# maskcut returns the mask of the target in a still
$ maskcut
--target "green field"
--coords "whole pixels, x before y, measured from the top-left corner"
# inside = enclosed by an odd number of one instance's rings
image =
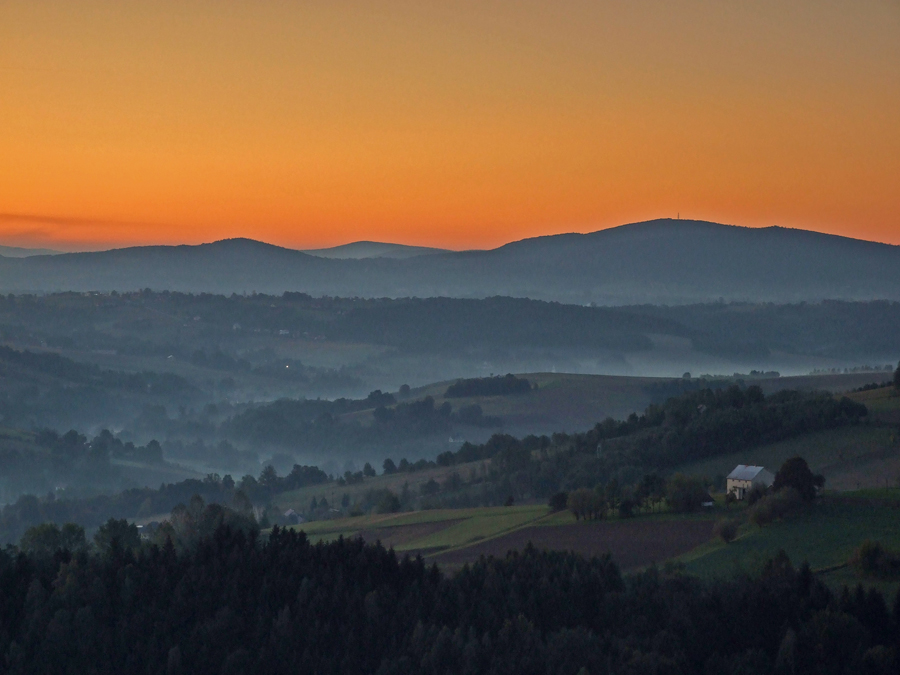
[[[471,476],[483,471],[489,460],[454,465],[450,467],[438,467],[412,472],[399,472],[387,475],[383,474],[367,478],[360,484],[340,486],[335,482],[309,486],[277,495],[272,502],[277,508],[284,510],[291,508],[299,512],[305,512],[313,498],[320,502],[324,497],[331,504],[339,502],[344,494],[349,495],[351,503],[359,502],[363,495],[373,490],[390,490],[399,496],[405,485],[414,494],[419,495],[421,486],[431,480],[441,482],[449,475],[456,472],[465,480],[470,480]]]
[[[541,505],[432,510],[407,513],[372,515],[306,523],[293,528],[305,532],[312,541],[331,541],[341,536],[346,537],[362,536],[368,541],[381,540],[387,546],[393,546],[398,552],[409,551],[445,550],[488,539],[536,522],[548,515],[548,507]]]
[[[730,544],[714,540],[681,557],[687,572],[702,577],[725,577],[737,573],[758,573],[766,562],[783,549],[796,566],[805,561],[831,585],[836,587],[861,582],[895,592],[900,584],[875,581],[859,577],[852,568],[845,565],[857,547],[867,539],[878,541],[890,548],[900,550],[900,488],[877,491],[865,491],[839,496],[826,496],[796,515],[762,528],[747,524],[743,525],[738,538]]]
[[[647,528],[658,528],[660,535],[680,538],[679,528],[721,516],[723,512],[688,515],[666,514],[645,515],[629,520],[614,519],[592,523],[576,522],[568,511],[552,513],[543,505],[441,510],[364,516],[313,522],[295,526],[315,542],[360,536],[371,544],[377,540],[399,552],[419,553],[444,565],[445,559],[458,561],[447,569],[458,569],[460,560],[473,560],[485,552],[503,556],[508,545],[519,548],[533,537],[554,548],[572,549],[574,537],[604,535],[607,539],[573,546],[584,555],[602,554],[607,540],[614,557],[633,555]],[[736,540],[727,545],[717,539],[695,540],[675,559],[684,564],[687,573],[704,578],[727,577],[741,573],[758,574],[768,560],[784,550],[796,566],[805,561],[833,588],[860,583],[875,586],[892,595],[900,588],[900,583],[863,578],[847,562],[864,539],[877,540],[887,547],[900,551],[900,488],[828,494],[799,513],[762,528],[744,523]],[[736,508],[731,514],[744,520],[745,512]]]
[[[520,551],[530,544],[540,549],[575,552],[586,557],[609,555],[627,571],[662,562],[691,550],[710,539],[715,515],[708,513],[680,516],[656,514],[625,520],[616,518],[591,521],[578,521],[567,511],[551,513],[545,505],[425,511],[388,515],[378,515],[313,522],[293,527],[305,532],[313,543],[333,541],[339,537],[358,537],[369,543],[377,542],[400,553],[421,555],[450,573],[485,556],[504,557],[511,549]]]
[[[900,394],[894,387],[888,387],[868,391],[852,393],[850,397],[865,404],[870,412],[870,416],[876,421],[889,424],[900,424]]]

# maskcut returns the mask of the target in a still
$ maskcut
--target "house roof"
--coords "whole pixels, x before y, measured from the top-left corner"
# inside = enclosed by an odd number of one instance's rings
[[[744,465],[738,465],[727,477],[727,479],[742,480],[751,481],[758,476],[760,472],[765,471],[765,468],[760,466]]]

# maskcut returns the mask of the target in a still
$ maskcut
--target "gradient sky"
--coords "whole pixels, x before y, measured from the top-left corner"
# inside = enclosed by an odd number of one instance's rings
[[[751,226],[784,225],[900,244],[900,0],[686,0],[346,1],[86,1],[0,0],[0,244],[78,249],[149,243],[195,243],[242,235],[296,248],[326,246],[364,239],[458,248],[487,247],[538,234],[592,230],[655,217],[687,217]]]

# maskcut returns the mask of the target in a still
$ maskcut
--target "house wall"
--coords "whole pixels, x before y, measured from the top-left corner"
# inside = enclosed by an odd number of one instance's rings
[[[752,481],[733,479],[727,479],[726,484],[726,492],[733,492],[738,500],[743,500],[748,492],[756,485],[764,489],[768,487],[769,482],[767,476],[760,474]]]
[[[742,501],[745,497],[747,492],[751,489],[753,484],[751,481],[734,479],[728,479],[726,487],[728,492],[733,492],[737,498]]]

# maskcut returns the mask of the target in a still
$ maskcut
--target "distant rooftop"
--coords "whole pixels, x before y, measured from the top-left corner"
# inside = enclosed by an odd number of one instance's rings
[[[765,468],[761,466],[743,465],[738,465],[727,477],[727,479],[742,480],[751,481],[758,476],[760,472],[765,470]]]

